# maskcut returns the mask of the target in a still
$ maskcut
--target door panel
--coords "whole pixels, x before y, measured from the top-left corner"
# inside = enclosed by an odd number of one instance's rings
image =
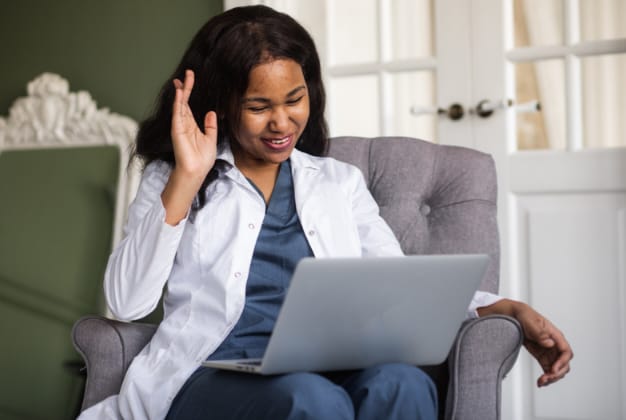
[[[520,275],[524,280],[520,291],[524,299],[540,310],[565,332],[576,353],[572,373],[563,381],[547,388],[539,389],[531,385],[541,374],[537,363],[525,355],[519,362],[523,379],[528,385],[522,418],[545,419],[622,419],[621,397],[626,393],[622,380],[623,370],[626,360],[624,349],[625,328],[624,323],[624,273],[626,250],[624,246],[626,238],[625,219],[626,193],[580,193],[558,194],[519,194],[516,199],[519,231],[518,240]]]

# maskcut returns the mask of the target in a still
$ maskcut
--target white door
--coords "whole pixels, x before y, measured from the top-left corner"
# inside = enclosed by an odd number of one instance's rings
[[[575,351],[572,372],[565,380],[545,389],[537,389],[533,384],[539,373],[537,365],[524,353],[507,387],[515,396],[509,409],[511,419],[626,419],[626,275],[626,25],[626,2],[622,0],[515,0],[472,0],[470,21],[473,57],[472,76],[472,102],[476,104],[485,99],[495,102],[512,99],[519,103],[538,99],[542,112],[519,113],[514,106],[498,110],[490,118],[473,118],[474,147],[493,153],[497,163],[500,189],[501,228],[508,262],[503,273],[508,294],[528,302],[552,319],[567,335]]]
[[[568,336],[576,352],[572,373],[563,381],[539,391],[534,384],[540,372],[524,351],[511,376],[503,384],[503,419],[626,419],[626,344],[626,24],[626,0],[256,0],[242,3],[264,3],[291,14],[312,32],[322,56],[328,95],[327,114],[332,135],[405,135],[480,149],[495,156],[499,180],[499,213],[502,247],[501,294],[528,302],[555,322]],[[465,111],[460,119],[451,119],[447,111],[456,103]],[[487,117],[479,117],[476,107],[481,102],[494,112]]]

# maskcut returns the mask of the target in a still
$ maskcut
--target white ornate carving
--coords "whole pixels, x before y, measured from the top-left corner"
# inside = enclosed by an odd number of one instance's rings
[[[133,142],[137,129],[137,123],[128,117],[109,112],[106,108],[99,109],[89,93],[85,91],[69,92],[69,82],[58,75],[50,73],[44,73],[28,84],[28,96],[17,99],[11,108],[7,119],[0,118],[0,147],[6,148],[12,145],[45,144],[71,144],[80,143],[117,144],[126,149]]]
[[[110,112],[106,107],[100,109],[87,91],[69,92],[69,82],[55,73],[43,73],[28,84],[27,88],[28,96],[19,98],[15,101],[10,109],[8,118],[0,118],[0,154],[3,150],[61,147],[78,147],[102,145],[117,145],[120,151],[120,161],[119,180],[116,206],[115,225],[113,229],[113,246],[121,239],[123,221],[126,217],[126,209],[135,194],[139,178],[139,168],[137,164],[128,166],[130,150],[135,138],[138,126],[131,118]]]

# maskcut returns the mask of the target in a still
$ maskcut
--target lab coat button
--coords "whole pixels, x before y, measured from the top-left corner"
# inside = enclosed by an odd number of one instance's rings
[[[315,235],[315,231],[313,230],[309,230],[308,233],[309,236],[313,236]]]
[[[235,272],[234,274],[235,278],[239,278],[241,276],[241,272]]]
[[[255,227],[256,226],[252,223],[251,223],[247,226],[251,229],[254,229]]]

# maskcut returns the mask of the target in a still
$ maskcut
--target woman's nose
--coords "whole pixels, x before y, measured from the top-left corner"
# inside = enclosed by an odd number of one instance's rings
[[[289,125],[289,116],[286,110],[282,107],[276,107],[273,111],[271,116],[270,125],[270,129],[275,132],[283,132],[287,130]]]

